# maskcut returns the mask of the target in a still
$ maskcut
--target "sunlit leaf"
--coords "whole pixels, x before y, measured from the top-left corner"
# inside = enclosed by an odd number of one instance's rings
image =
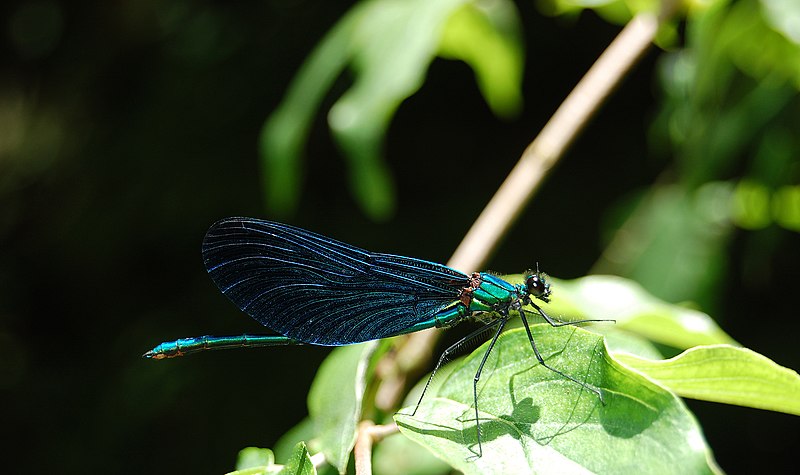
[[[511,330],[502,335],[486,364],[478,388],[482,457],[477,457],[477,430],[475,425],[472,381],[486,349],[485,345],[460,362],[437,392],[425,400],[414,417],[406,415],[414,408],[405,408],[395,418],[402,432],[465,474],[550,473],[582,473],[588,471],[599,473],[712,473],[715,466],[699,426],[679,398],[635,372],[627,369],[607,354],[601,336],[573,327],[554,328],[544,324],[532,326],[534,338],[546,362],[553,367],[602,391],[604,403],[592,392],[540,365],[533,356],[526,334],[522,329]]]
[[[782,33],[787,39],[800,46],[800,14],[800,3],[795,0],[760,0],[761,7],[765,20],[776,30]]]
[[[635,369],[682,396],[691,398],[771,410],[800,415],[800,377],[797,372],[779,365],[767,358],[748,349],[724,345],[717,345],[692,348],[671,359],[654,361],[627,354],[616,354],[615,358],[626,365]]]
[[[302,441],[296,445],[293,453],[282,469],[279,473],[281,475],[316,475],[317,471],[312,462],[309,453],[304,443]]]
[[[611,328],[635,333],[652,341],[683,349],[703,344],[736,343],[707,314],[693,309],[667,303],[654,297],[633,281],[613,276],[589,276],[572,280],[553,279],[553,293],[550,304],[543,307],[550,313],[566,320],[574,320],[590,318],[615,319],[616,323]],[[599,328],[606,325],[598,323]]]

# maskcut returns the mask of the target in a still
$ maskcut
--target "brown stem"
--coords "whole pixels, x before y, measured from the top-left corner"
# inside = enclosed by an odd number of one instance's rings
[[[507,233],[549,172],[556,164],[601,105],[648,49],[660,25],[659,18],[653,14],[640,14],[631,20],[593,65],[564,101],[538,135],[523,153],[517,164],[479,216],[447,264],[464,272],[470,272],[481,267],[496,248],[502,236]]]
[[[372,421],[364,420],[359,424],[356,442],[354,450],[355,454],[355,470],[357,475],[371,475],[372,471],[371,459],[373,442],[378,442],[387,436],[395,433],[399,430],[395,424],[385,425],[375,425]]]
[[[664,0],[660,15],[643,12],[632,19],[602,54],[561,105],[538,135],[522,154],[521,158],[475,222],[448,262],[449,266],[467,273],[481,268],[532,197],[547,174],[555,165],[605,100],[646,52],[653,40],[659,27],[667,18],[671,18],[680,2],[676,0]],[[404,345],[399,348],[395,358],[406,374],[415,374],[429,359],[418,355],[429,355],[439,335],[438,331],[431,329],[412,334]],[[394,407],[402,395],[403,384],[388,384],[386,391],[381,392],[381,407]]]

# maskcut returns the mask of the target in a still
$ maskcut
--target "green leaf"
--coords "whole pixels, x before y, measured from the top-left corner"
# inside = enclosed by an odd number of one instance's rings
[[[573,327],[554,328],[542,323],[531,327],[536,343],[548,365],[602,391],[605,404],[592,392],[540,365],[533,356],[526,333],[521,329],[506,331],[499,339],[485,366],[478,389],[483,457],[476,458],[477,434],[474,416],[472,381],[486,349],[486,344],[460,362],[436,393],[427,396],[414,417],[406,415],[414,408],[405,408],[395,418],[402,432],[465,474],[512,473],[570,473],[590,471],[601,473],[710,473],[717,470],[698,424],[679,398],[641,375],[616,362],[607,352],[601,336]]]
[[[254,447],[247,447],[247,448],[240,450],[237,458],[236,469],[238,471],[250,468],[261,467],[267,467],[273,465],[275,461],[274,453],[270,449]]]
[[[660,3],[656,0],[541,0],[539,3],[540,8],[548,15],[576,15],[585,9],[591,9],[606,20],[612,23],[623,25],[630,21],[634,15],[647,12],[654,13],[658,12]]]
[[[314,422],[308,417],[307,417],[283,434],[274,445],[273,450],[276,460],[285,460],[289,458],[298,442],[305,442],[309,451],[318,452],[319,448],[314,444],[315,430]]]
[[[318,45],[304,63],[292,82],[282,102],[265,123],[260,135],[260,153],[267,205],[275,214],[287,214],[294,209],[301,189],[300,182],[301,165],[300,160],[303,149],[303,144],[310,130],[314,115],[327,90],[341,73],[349,58],[348,46],[359,17],[359,9],[355,9],[335,26]]]
[[[524,64],[519,17],[513,2],[499,1],[469,3],[456,10],[448,20],[439,45],[439,53],[441,57],[462,60],[471,66],[475,72],[481,92],[489,105],[498,116],[512,117],[518,114],[522,105],[521,84]]]
[[[800,3],[794,0],[760,0],[760,4],[763,16],[769,25],[784,36],[788,40],[800,46],[800,30],[797,25],[800,24]]]
[[[395,435],[385,439],[378,444],[374,446],[373,459],[373,467],[374,473],[382,475],[434,475],[438,474],[445,475],[451,473],[451,469],[449,465],[433,455],[423,447],[407,438],[400,435]]]
[[[609,351],[613,353],[624,352],[651,359],[661,359],[665,356],[655,344],[640,336],[630,332],[616,329],[613,324],[609,325],[602,323],[598,323],[587,327],[592,331],[601,334],[605,337],[605,342]]]
[[[800,16],[800,10],[796,1],[784,2],[777,0],[747,0],[733,3],[721,28],[718,33],[722,41],[726,42],[727,50],[738,67],[758,79],[772,81],[776,79],[790,82],[796,89],[800,89],[800,34],[795,23]]]
[[[364,391],[366,386],[367,372],[371,357],[378,346],[377,341],[356,345],[346,346],[334,349],[322,364],[311,387],[308,398],[309,414],[314,423],[318,440],[328,462],[342,473],[346,470],[350,452],[353,449],[356,437],[356,427],[360,417]]]
[[[285,214],[293,210],[300,195],[300,155],[315,114],[328,89],[348,64],[354,71],[354,84],[330,109],[328,120],[335,139],[349,161],[351,188],[364,211],[374,218],[386,218],[394,207],[393,185],[382,155],[383,137],[398,106],[421,87],[430,63],[435,57],[450,16],[470,0],[373,0],[360,3],[351,9],[317,46],[299,71],[282,103],[265,124],[261,137],[261,154],[267,202],[272,212]],[[503,68],[496,71],[485,70],[490,66],[485,53],[471,53],[468,62],[475,67],[483,93],[494,110],[503,113],[513,110],[521,80],[521,73],[515,73],[515,56],[510,50],[521,50],[519,35],[513,35],[516,13],[510,1],[502,0],[481,8],[487,20],[480,27],[481,38],[469,39],[472,44],[491,37],[491,44],[486,47],[499,57],[491,64]],[[502,15],[493,14],[502,10]]]
[[[800,415],[800,377],[797,372],[779,365],[767,358],[748,349],[724,345],[716,345],[692,348],[671,359],[654,361],[623,353],[613,355],[617,360],[638,371],[682,396],[697,399],[771,410]]]
[[[317,472],[314,466],[304,442],[300,442],[296,446],[290,458],[279,473],[281,475],[316,475]]]
[[[800,186],[784,186],[779,189],[774,196],[773,205],[773,211],[775,215],[775,221],[785,228],[796,232],[800,232]]]
[[[569,320],[576,320],[586,318],[616,319],[616,324],[609,324],[613,330],[622,330],[635,333],[652,341],[682,349],[704,344],[735,343],[714,321],[711,317],[700,311],[664,302],[647,293],[640,285],[633,281],[613,276],[589,276],[573,280],[552,279],[553,293],[550,304],[543,305],[544,310],[553,316]]]

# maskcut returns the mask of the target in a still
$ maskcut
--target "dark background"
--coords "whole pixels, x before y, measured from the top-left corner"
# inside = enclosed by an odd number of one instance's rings
[[[231,215],[265,217],[256,148],[260,129],[309,51],[351,4],[326,0],[246,2],[35,2],[32,15],[24,2],[5,2],[1,8],[3,35],[0,47],[0,231],[0,383],[3,465],[12,472],[219,473],[232,469],[238,449],[251,445],[268,447],[305,415],[305,394],[326,349],[308,347],[216,353],[162,362],[145,361],[139,355],[161,341],[189,335],[259,332],[263,329],[229,304],[206,275],[199,253],[203,233],[214,220]],[[433,63],[424,87],[400,107],[387,136],[386,156],[397,185],[397,212],[381,224],[365,219],[347,189],[344,162],[331,142],[322,112],[307,147],[305,181],[299,211],[287,221],[362,247],[445,262],[528,143],[619,29],[588,12],[571,22],[542,17],[529,2],[519,2],[526,36],[525,109],[516,121],[500,121],[488,111],[467,65],[440,60]],[[646,132],[655,110],[653,69],[659,52],[653,49],[597,117],[536,196],[487,268],[513,274],[535,264],[563,279],[585,275],[603,248],[602,232],[609,207],[656,179],[665,164],[647,158]],[[754,298],[734,264],[724,290],[725,329],[741,343],[795,369],[800,365],[796,343],[796,308],[790,300],[800,259],[796,242],[779,246],[770,283]],[[796,468],[794,453],[800,432],[796,417],[750,409],[690,401],[721,466],[732,473]],[[24,45],[15,40],[15,29],[31,24],[34,33]],[[330,96],[328,107],[349,83],[345,76]],[[789,326],[780,338],[775,341],[775,326]],[[733,242],[731,262],[741,249]]]

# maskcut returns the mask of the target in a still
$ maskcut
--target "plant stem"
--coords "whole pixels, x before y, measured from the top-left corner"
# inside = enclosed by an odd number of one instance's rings
[[[632,19],[602,54],[560,106],[539,134],[525,150],[517,164],[477,219],[448,262],[449,266],[467,273],[481,268],[533,196],[544,178],[555,165],[605,100],[646,52],[654,39],[659,27],[666,19],[671,18],[680,2],[676,0],[663,0],[660,14],[642,13]],[[426,364],[440,332],[431,329],[411,334],[405,345],[398,349],[395,361],[408,374],[419,372],[422,365]],[[384,381],[379,390],[381,406],[385,408],[393,407],[402,395],[398,389],[404,385]]]
[[[630,21],[589,70],[564,101],[538,135],[522,154],[521,158],[479,216],[450,259],[448,265],[464,272],[471,272],[482,267],[496,248],[499,242],[515,222],[548,173],[556,164],[606,99],[632,68],[644,56],[662,21],[656,14],[639,14]]]

